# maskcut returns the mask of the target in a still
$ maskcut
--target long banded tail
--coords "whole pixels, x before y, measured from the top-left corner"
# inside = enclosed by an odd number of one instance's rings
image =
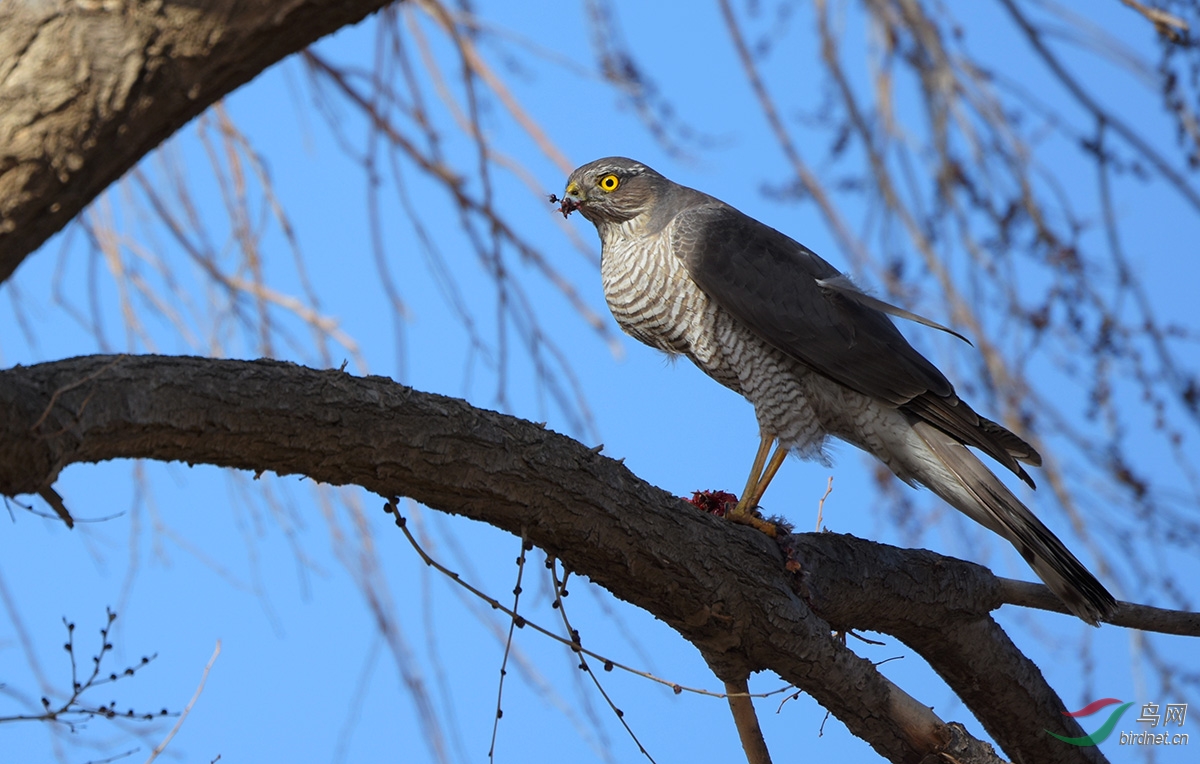
[[[1081,619],[1094,626],[1115,613],[1117,601],[1066,547],[968,448],[941,430],[925,422],[915,422],[912,427],[945,470],[932,469],[916,476],[918,480],[950,504],[1011,542],[1047,586]]]

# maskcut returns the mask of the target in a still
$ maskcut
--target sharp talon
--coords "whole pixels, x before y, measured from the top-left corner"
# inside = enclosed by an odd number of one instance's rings
[[[777,526],[773,523],[751,515],[743,517],[735,516],[730,516],[729,519],[735,522],[753,527],[771,538],[776,538],[778,534]]]
[[[778,532],[776,525],[755,515],[755,509],[746,505],[747,503],[744,498],[739,504],[725,513],[726,518],[737,523],[750,526],[762,532],[771,538],[777,538]]]

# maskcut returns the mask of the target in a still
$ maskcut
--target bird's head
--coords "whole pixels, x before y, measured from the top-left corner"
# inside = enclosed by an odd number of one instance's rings
[[[636,161],[622,157],[608,157],[585,164],[572,172],[568,179],[565,196],[560,201],[560,209],[565,216],[577,210],[587,219],[599,227],[605,224],[620,224],[650,210],[653,203],[670,182],[654,170]]]

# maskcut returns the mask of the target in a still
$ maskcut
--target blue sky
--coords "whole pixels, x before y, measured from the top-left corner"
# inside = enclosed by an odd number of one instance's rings
[[[70,467],[57,486],[78,517],[114,517],[74,531],[19,513],[0,539],[0,682],[35,696],[48,691],[28,669],[30,644],[42,677],[58,688],[67,682],[62,616],[78,624],[77,642],[88,646],[110,605],[117,612],[112,670],[157,652],[152,665],[93,698],[142,711],[184,707],[218,639],[223,646],[206,688],[168,752],[182,761],[435,761],[410,690],[415,683],[427,688],[451,761],[484,761],[491,734],[505,622],[425,567],[377,508],[378,500],[359,491],[317,491],[295,479],[233,475],[203,466],[114,463]],[[493,201],[538,246],[609,329],[599,336],[531,267],[511,259],[553,340],[566,348],[594,419],[594,431],[577,431],[539,387],[515,339],[503,402],[487,358],[472,351],[393,194],[383,193],[385,249],[408,310],[398,336],[371,252],[366,183],[315,113],[300,63],[287,60],[227,99],[230,116],[264,156],[276,191],[293,224],[323,309],[357,342],[370,372],[527,418],[598,444],[646,480],[681,495],[700,488],[740,489],[758,437],[751,408],[697,371],[618,335],[602,302],[592,227],[575,215],[568,223],[591,250],[578,253],[540,192],[561,192],[565,176],[491,100],[482,122],[495,149],[524,163],[541,187],[532,190],[501,174]],[[492,43],[482,50],[574,165],[608,154],[634,155],[678,181],[714,194],[805,243],[842,268],[848,263],[811,205],[786,203],[761,192],[785,174],[713,6],[621,6],[619,19],[629,45],[670,98],[678,117],[711,141],[689,159],[664,152],[629,107],[595,77],[579,78],[571,66],[593,67],[583,10],[571,4],[505,6],[488,3],[480,13],[555,51],[564,61],[523,58],[509,66]],[[518,664],[506,684],[495,760],[634,761],[638,750],[564,648],[527,630],[517,633]],[[1140,638],[1109,626],[1095,634],[1071,618],[1006,611],[997,614],[1072,708],[1104,695],[1140,702],[1188,702],[1164,693],[1132,658]],[[22,266],[14,280],[36,341],[32,346],[12,318],[13,291],[0,289],[0,363],[25,364],[98,351],[97,341],[56,305],[51,287],[61,258],[68,299],[83,300],[90,267],[78,232],[65,245],[60,235]],[[670,690],[619,671],[601,677],[639,739],[659,762],[735,760],[742,755],[724,701]],[[1128,250],[1165,314],[1194,325],[1197,216],[1152,183],[1117,198]],[[719,690],[696,651],[666,626],[581,581],[568,600],[572,621],[591,649],[679,684]],[[874,489],[869,465],[845,446],[834,448],[835,468],[787,462],[764,503],[808,530],[830,474],[835,488],[824,509],[824,527],[892,544],[908,543]],[[432,554],[494,596],[506,600],[515,579],[519,540],[478,524],[406,505]],[[810,699],[775,695],[758,706],[775,761],[874,755]],[[495,296],[441,191],[409,172],[411,193],[482,333],[495,336]],[[72,736],[32,724],[0,727],[0,746],[17,761],[102,759],[140,745],[120,728],[95,720]],[[984,733],[913,651],[888,638],[882,647],[859,645],[859,654],[887,663],[882,672],[943,716]],[[1003,575],[1033,578],[1012,550],[945,510],[920,544],[993,566]],[[227,225],[195,123],[170,141],[204,217],[218,230]],[[364,546],[354,524],[360,506],[383,569],[372,581],[394,604],[396,639],[385,645],[354,577]],[[978,3],[965,22],[1008,76],[1033,83],[1046,76],[1010,54],[1011,28]],[[784,48],[772,58],[773,83],[813,109],[820,101],[811,50]],[[268,222],[262,248],[270,285],[290,295],[301,289],[283,236]],[[522,607],[529,619],[557,628],[539,551],[531,552]],[[317,45],[331,60],[370,65],[371,22]],[[953,373],[970,373],[972,350],[904,329]],[[113,349],[148,350],[126,342],[112,279],[100,278],[100,304]],[[155,244],[202,309],[205,299],[194,269],[163,237]],[[159,353],[204,353],[159,320],[146,320]],[[92,214],[112,209],[122,229],[140,235],[127,191],[117,187]],[[1149,41],[1149,31],[1116,2],[1088,9],[1130,29],[1129,43]],[[1114,73],[1105,86],[1129,98],[1128,113],[1155,112],[1154,99]],[[1195,649],[1182,639],[1153,639],[1159,651],[1186,664]],[[439,111],[448,155],[461,158],[471,148]],[[1084,200],[1095,178],[1074,175],[1064,160],[1061,182]],[[1195,560],[1165,561],[1195,596]],[[258,356],[252,341],[231,330],[226,355]],[[1102,748],[1113,761],[1133,761],[1133,753],[1110,742]],[[280,347],[279,356],[316,364],[317,354]],[[757,676],[751,689],[764,692],[783,686],[776,677]],[[166,732],[161,725],[148,732],[135,761]],[[347,115],[345,135],[362,141],[364,125]],[[801,145],[818,169],[825,145]],[[451,74],[457,63],[435,42],[433,50]],[[1152,136],[1170,142],[1169,128],[1150,122]],[[1178,749],[1160,751],[1158,761],[1185,761]],[[153,156],[142,167],[159,180]],[[334,348],[332,364],[351,356]],[[850,13],[847,33],[861,33]],[[802,11],[790,24],[811,24]]]

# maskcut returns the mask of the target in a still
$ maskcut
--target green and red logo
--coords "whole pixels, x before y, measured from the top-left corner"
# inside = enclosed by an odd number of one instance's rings
[[[1103,698],[1090,703],[1081,709],[1073,712],[1063,711],[1063,715],[1075,718],[1089,716],[1096,713],[1102,709],[1115,704],[1121,704],[1111,712],[1106,721],[1093,733],[1080,737],[1068,737],[1046,730],[1046,732],[1059,740],[1072,745],[1083,747],[1097,745],[1107,739],[1120,718],[1133,702],[1123,702],[1115,698]]]

